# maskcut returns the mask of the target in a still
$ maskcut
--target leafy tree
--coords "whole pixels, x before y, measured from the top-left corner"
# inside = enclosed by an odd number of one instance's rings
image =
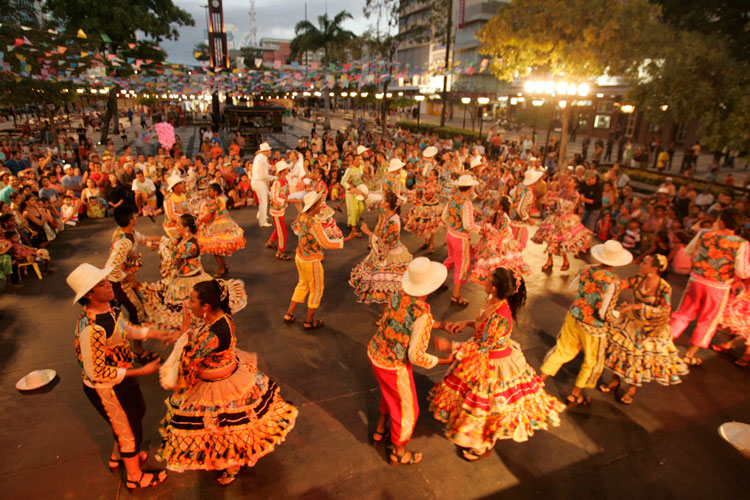
[[[322,63],[325,64],[338,62],[335,58],[335,47],[352,40],[356,37],[351,31],[344,29],[342,25],[345,20],[353,18],[350,13],[343,10],[330,19],[327,13],[318,17],[318,28],[307,20],[299,21],[295,27],[295,37],[290,44],[291,58],[296,59],[305,52],[313,52],[322,49],[323,53]],[[324,128],[330,128],[329,102],[328,92],[323,92],[324,102]]]
[[[263,54],[262,50],[256,47],[252,47],[246,46],[239,49],[242,60],[246,68],[256,68],[255,59],[263,59]]]
[[[204,42],[200,42],[194,46],[193,51],[194,58],[198,61],[202,62],[210,60],[210,52],[208,44]]]
[[[570,81],[584,81],[606,74],[633,77],[645,61],[658,59],[660,47],[666,43],[665,33],[659,21],[659,8],[643,0],[624,0],[600,2],[585,0],[515,0],[500,6],[497,14],[478,32],[477,37],[481,43],[480,51],[493,57],[489,68],[501,80],[511,81],[532,74],[548,77],[560,77]],[[564,110],[560,155],[561,161],[565,158],[571,105]]]
[[[194,26],[194,20],[188,12],[174,5],[173,0],[110,0],[93,3],[89,0],[45,0],[43,8],[60,26],[61,32],[74,37],[80,28],[85,33],[94,35],[105,34],[111,41],[102,41],[101,48],[124,57],[135,57],[127,53],[161,55],[155,62],[163,62],[164,52],[154,50],[162,39],[176,40],[180,36],[176,26]],[[119,124],[116,95],[119,91],[119,86],[111,88],[107,111],[102,128],[101,142],[105,142],[108,134],[110,121],[114,118],[114,132],[118,132]],[[126,66],[115,67],[109,65],[109,71],[116,71],[121,76],[128,76],[133,69]],[[136,34],[139,30],[148,40],[138,40]],[[133,43],[135,48],[131,49]]]

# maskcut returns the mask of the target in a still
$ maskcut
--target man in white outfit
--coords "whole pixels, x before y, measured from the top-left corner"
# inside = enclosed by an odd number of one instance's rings
[[[267,142],[263,142],[260,147],[253,160],[251,180],[251,186],[255,193],[258,199],[259,207],[257,215],[260,227],[271,227],[268,217],[268,211],[269,183],[276,177],[269,175],[269,164],[268,159],[271,155],[271,148]]]

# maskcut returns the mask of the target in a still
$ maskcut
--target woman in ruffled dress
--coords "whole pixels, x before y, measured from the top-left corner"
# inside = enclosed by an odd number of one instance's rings
[[[547,243],[548,260],[542,268],[542,272],[552,270],[553,262],[553,255],[560,255],[564,258],[560,270],[565,272],[569,267],[567,253],[577,254],[588,251],[593,233],[583,225],[577,211],[580,195],[576,190],[576,181],[574,177],[570,177],[565,183],[564,187],[555,202],[555,211],[543,221],[532,239],[536,244]]]
[[[198,236],[198,242],[203,253],[215,255],[218,268],[214,276],[223,277],[227,275],[228,271],[224,257],[229,255],[245,247],[246,241],[243,230],[229,216],[221,187],[215,183],[211,183],[208,189],[208,199],[202,204],[199,217],[200,225]]]
[[[724,343],[710,345],[713,350],[720,353],[729,353],[733,349],[735,342],[739,339],[743,339],[745,345],[745,349],[741,358],[734,361],[735,364],[741,367],[747,367],[750,363],[750,279],[737,280],[732,287],[731,293],[719,324],[719,328],[730,331],[730,336]]]
[[[367,257],[352,270],[349,282],[354,289],[358,301],[369,304],[374,303],[386,304],[392,294],[401,292],[401,282],[412,256],[400,240],[401,224],[398,212],[400,200],[392,192],[387,192],[380,204],[381,213],[375,228],[371,232],[364,221],[361,225],[361,231],[370,238],[371,250]]]
[[[489,456],[498,439],[512,439],[517,442],[524,442],[537,430],[559,425],[559,413],[566,407],[559,401],[545,392],[543,385],[535,371],[527,362],[518,344],[510,339],[515,316],[526,300],[526,289],[523,279],[508,269],[497,268],[484,287],[489,296],[474,321],[459,322],[447,328],[455,334],[469,326],[477,331],[471,340],[456,345],[442,337],[434,340],[437,350],[445,351],[455,348],[455,360],[445,377],[430,391],[431,409],[435,418],[446,424],[446,437],[460,447],[465,460],[472,461]]]
[[[672,287],[658,274],[667,269],[668,261],[663,255],[653,254],[645,257],[640,263],[640,273],[620,282],[620,290],[631,289],[634,297],[634,303],[619,306],[620,323],[609,325],[609,339],[605,356],[604,366],[613,372],[613,380],[608,384],[602,384],[598,387],[603,393],[616,392],[622,380],[629,385],[628,390],[618,399],[621,403],[632,404],[637,388],[648,382],[655,381],[662,385],[673,385],[681,382],[680,377],[688,374],[688,367],[681,359],[673,342],[670,324]]]
[[[229,309],[229,290],[216,279],[196,284],[190,294],[189,305],[184,308],[182,332],[169,358],[160,369],[160,381],[164,387],[176,391],[166,400],[167,412],[160,426],[163,441],[156,458],[165,461],[168,470],[179,471],[200,469],[222,471],[217,481],[224,486],[234,481],[242,466],[254,466],[258,459],[271,452],[282,442],[295,423],[299,411],[280,396],[278,385],[257,369],[256,355],[236,349],[235,325]],[[201,319],[199,327],[192,327],[194,317]]]
[[[471,249],[474,264],[471,271],[470,280],[482,286],[495,269],[499,267],[509,269],[517,274],[527,278],[531,273],[531,268],[524,260],[519,248],[520,244],[514,237],[508,212],[510,208],[510,199],[502,196],[498,202],[498,208],[493,217],[482,225],[480,232],[480,240]]]
[[[417,185],[415,192],[415,205],[406,216],[404,229],[411,232],[425,239],[424,243],[419,249],[427,249],[428,254],[434,253],[434,237],[435,233],[442,223],[441,215],[442,211],[439,200],[440,188],[438,181],[439,171],[433,168],[427,171],[427,180],[423,183]]]

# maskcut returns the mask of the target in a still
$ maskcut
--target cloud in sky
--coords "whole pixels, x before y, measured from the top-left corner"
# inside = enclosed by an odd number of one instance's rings
[[[345,27],[357,34],[363,33],[371,23],[363,14],[364,0],[293,0],[256,0],[256,14],[257,38],[294,38],[294,25],[305,18],[305,6],[307,2],[307,19],[317,26],[317,17],[327,11],[330,17],[345,9],[355,18],[344,23]],[[193,57],[193,48],[196,44],[206,40],[207,24],[205,6],[209,0],[174,0],[175,4],[190,13],[194,17],[195,27],[181,27],[179,41],[162,41],[161,46],[168,52],[167,60],[172,63],[191,64],[197,63]],[[238,45],[241,38],[250,31],[250,0],[224,0],[224,19],[227,32],[232,31]]]

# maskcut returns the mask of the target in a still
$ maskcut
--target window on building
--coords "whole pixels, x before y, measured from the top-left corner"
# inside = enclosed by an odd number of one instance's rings
[[[594,129],[609,129],[611,126],[611,115],[597,114],[594,121]]]
[[[634,133],[635,133],[636,119],[637,118],[635,113],[627,114],[627,118],[624,135],[629,138],[633,137]]]
[[[678,124],[675,133],[675,137],[674,139],[676,143],[681,144],[685,142],[685,138],[687,133],[688,126],[688,122],[682,122]]]
[[[580,130],[585,130],[588,126],[588,113],[584,112],[582,113],[578,113],[577,116],[577,129]]]
[[[600,100],[597,104],[597,112],[600,113],[612,113],[614,109],[614,106],[613,101],[609,100]]]

